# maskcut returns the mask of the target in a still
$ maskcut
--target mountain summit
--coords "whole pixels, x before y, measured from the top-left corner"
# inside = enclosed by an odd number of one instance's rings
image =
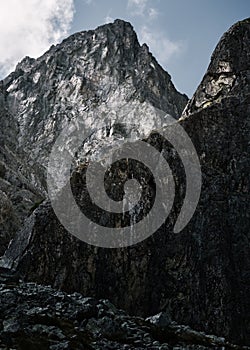
[[[134,123],[138,137],[143,138],[148,131],[162,127],[166,121],[148,116],[155,107],[176,118],[180,116],[187,102],[187,97],[176,91],[169,74],[162,69],[145,45],[140,46],[133,28],[130,23],[118,19],[114,23],[101,26],[94,30],[80,32],[72,35],[56,46],[52,46],[45,54],[36,60],[26,56],[17,66],[16,70],[1,82],[0,97],[1,121],[0,139],[1,141],[0,168],[3,175],[0,179],[1,183],[3,212],[1,234],[2,238],[2,253],[9,240],[23,220],[46,196],[46,168],[51,148],[59,134],[68,121],[78,119],[90,124],[93,130],[105,122],[110,131],[116,123]],[[127,121],[123,116],[133,110],[133,118]],[[86,113],[94,112],[96,116],[86,120]]]

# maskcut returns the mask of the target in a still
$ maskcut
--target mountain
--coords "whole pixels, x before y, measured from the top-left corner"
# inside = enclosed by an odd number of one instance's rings
[[[3,212],[8,211],[8,215],[3,214],[1,219],[3,226],[1,237],[5,237],[1,244],[1,253],[5,249],[9,237],[13,236],[16,230],[15,221],[21,223],[26,216],[46,197],[46,168],[49,155],[53,144],[68,120],[81,119],[85,120],[86,112],[95,111],[95,117],[91,119],[91,126],[99,128],[104,119],[109,130],[124,121],[124,105],[128,109],[134,111],[133,120],[138,136],[142,137],[147,129],[151,130],[162,126],[165,122],[159,119],[154,120],[146,118],[154,106],[175,117],[179,117],[187,102],[187,97],[177,92],[171,81],[169,74],[163,70],[149,51],[146,44],[140,46],[132,26],[128,23],[117,19],[113,24],[101,26],[94,31],[87,31],[74,34],[57,46],[53,46],[43,56],[36,60],[26,57],[17,66],[16,70],[1,82],[0,100],[1,104],[1,129],[3,133],[1,139],[1,187],[7,195],[8,199],[3,199]],[[123,114],[119,113],[123,109]]]
[[[108,299],[117,306],[134,315],[145,317],[163,311],[176,323],[188,325],[197,331],[215,334],[235,343],[245,345],[249,344],[250,307],[249,182],[249,122],[250,108],[249,91],[250,19],[236,23],[222,38],[213,53],[207,72],[192,99],[186,104],[187,98],[176,91],[169,76],[157,63],[145,45],[140,46],[131,25],[120,20],[87,32],[77,33],[51,49],[37,60],[27,58],[18,65],[17,70],[2,82],[2,100],[6,123],[13,119],[13,128],[9,128],[12,134],[3,135],[4,142],[14,143],[3,150],[3,183],[9,182],[4,192],[5,207],[11,208],[5,218],[5,237],[9,224],[14,225],[12,232],[20,228],[2,258],[1,267],[10,269],[17,278],[42,284],[49,284],[68,293],[79,292],[86,296]],[[119,146],[129,136],[135,144],[140,140],[156,149],[167,161],[173,173],[176,189],[173,207],[165,223],[147,240],[126,248],[110,249],[91,246],[74,237],[61,225],[47,197],[45,179],[48,157],[55,140],[69,120],[80,119],[84,126],[94,128],[105,122],[100,132],[88,138],[76,157],[77,161],[71,172],[71,186],[77,202],[90,217],[109,226],[127,225],[130,220],[139,220],[140,216],[135,212],[125,218],[115,215],[109,216],[92,204],[86,189],[86,170],[90,159],[104,160],[109,157],[109,148]],[[174,232],[173,228],[184,202],[187,186],[184,166],[170,143],[162,137],[163,131],[173,136],[178,125],[185,129],[194,145],[201,163],[202,185],[199,203],[191,220],[181,232]],[[118,162],[117,167],[108,173],[106,191],[119,201],[124,193],[123,185],[126,180],[140,176],[143,189],[145,207],[140,214],[151,209],[155,188],[154,175],[132,160],[124,164]],[[28,186],[21,202],[28,198],[33,206],[20,213],[12,194],[27,182]],[[13,215],[20,221],[27,217],[23,224],[14,224]],[[167,115],[174,117],[169,125]]]

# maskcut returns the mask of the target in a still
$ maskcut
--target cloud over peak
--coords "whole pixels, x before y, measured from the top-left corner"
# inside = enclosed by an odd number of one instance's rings
[[[128,0],[127,6],[129,11],[132,16],[139,16],[148,17],[148,19],[152,20],[158,17],[158,11],[153,7],[149,7],[148,0]]]
[[[151,30],[146,24],[140,29],[139,33],[139,38],[141,43],[146,43],[159,62],[164,66],[166,66],[170,59],[174,56],[181,53],[185,46],[183,42],[179,41],[173,41],[166,37],[166,35],[161,32],[156,30]]]
[[[37,57],[43,53],[49,46],[58,42],[67,35],[73,18],[74,11],[73,0],[22,0],[10,0],[6,1],[1,1],[0,6],[0,73],[2,76],[7,74],[14,69],[15,65],[25,56]]]

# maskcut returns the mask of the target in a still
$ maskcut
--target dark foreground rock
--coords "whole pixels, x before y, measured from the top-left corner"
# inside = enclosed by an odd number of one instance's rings
[[[136,349],[186,350],[229,349],[250,349],[231,344],[225,339],[192,330],[189,326],[178,325],[170,320],[168,315],[160,314],[146,319],[130,316],[123,311],[117,308],[107,300],[101,300],[85,297],[78,293],[68,294],[55,290],[48,286],[41,286],[34,283],[25,283],[16,281],[15,277],[6,276],[6,272],[0,276],[0,349],[9,349],[34,350],[32,349],[47,350],[72,349],[77,350],[84,349],[125,349],[129,350]]]

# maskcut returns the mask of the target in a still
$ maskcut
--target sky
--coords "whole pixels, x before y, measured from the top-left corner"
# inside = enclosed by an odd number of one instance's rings
[[[102,24],[112,22],[117,18],[128,21],[133,25],[141,44],[146,42],[150,50],[158,61],[171,76],[177,89],[191,97],[199,84],[207,68],[212,53],[221,36],[234,23],[250,16],[250,0],[0,0],[0,78],[3,78],[14,69],[16,65],[23,57],[28,56],[36,58],[43,54],[52,44],[56,44],[69,35],[79,31],[93,29]]]

